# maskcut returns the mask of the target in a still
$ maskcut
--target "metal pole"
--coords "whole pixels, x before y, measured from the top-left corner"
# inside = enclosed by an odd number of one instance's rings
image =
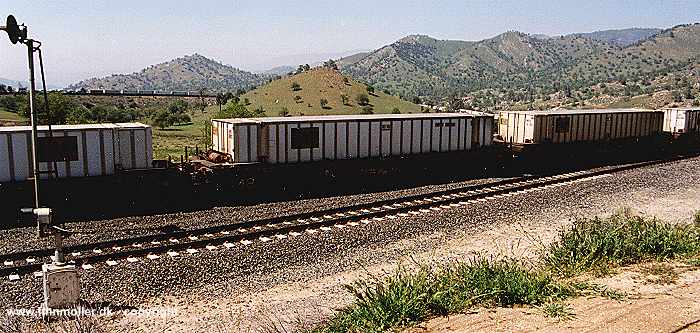
[[[48,137],[53,137],[52,128],[52,120],[50,116],[50,111],[44,71],[42,51],[40,47],[37,49],[39,57],[40,69],[41,76],[43,92],[44,102],[44,108],[45,116],[47,120],[48,130]],[[49,176],[54,175],[55,171],[55,177],[58,178],[58,174],[57,161],[53,161],[52,163],[47,163],[48,170],[49,172]]]
[[[37,141],[38,141],[36,112],[34,106],[35,83],[34,68],[34,61],[33,57],[34,47],[34,42],[30,38],[26,43],[28,50],[29,81],[30,82],[29,93],[29,98],[30,118],[32,129],[31,141],[32,162],[32,166],[34,178],[34,203],[35,208],[40,208],[39,193],[39,178],[40,176],[37,159]]]

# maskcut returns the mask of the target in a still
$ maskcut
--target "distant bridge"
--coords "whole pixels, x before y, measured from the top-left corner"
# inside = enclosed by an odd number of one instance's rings
[[[218,95],[206,94],[202,94],[198,92],[190,91],[168,91],[170,92],[154,90],[121,90],[99,89],[93,89],[89,90],[55,90],[65,95],[88,96],[131,96],[136,97],[140,96],[161,97],[210,98],[216,98]],[[21,88],[20,90],[9,92],[0,92],[0,95],[22,95],[27,94],[27,88]]]
[[[73,91],[63,90],[62,92],[67,95],[113,96],[155,96],[178,97],[193,97],[216,98],[216,95],[208,94],[201,94],[200,92],[192,91],[172,91],[146,90],[122,90],[100,89],[93,89],[89,90],[81,90]]]

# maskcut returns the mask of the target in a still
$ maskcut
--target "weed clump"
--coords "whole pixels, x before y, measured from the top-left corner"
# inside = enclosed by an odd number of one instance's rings
[[[555,302],[546,304],[541,308],[546,317],[555,318],[562,320],[567,320],[574,319],[575,315],[571,308],[565,304],[560,302]]]
[[[356,299],[352,305],[342,311],[325,326],[315,332],[382,332],[390,328],[409,325],[433,316],[458,312],[475,305],[494,306],[509,306],[517,304],[538,305],[554,300],[560,300],[576,294],[576,289],[553,279],[549,274],[531,269],[514,260],[492,260],[485,258],[475,258],[470,261],[454,263],[435,270],[423,266],[413,274],[401,268],[393,275],[382,281],[360,281],[346,287]]]
[[[558,240],[549,246],[543,257],[544,264],[548,270],[564,276],[572,276],[584,272],[605,273],[612,267],[636,263],[651,259],[658,260],[669,259],[691,255],[700,252],[700,225],[674,225],[661,222],[655,219],[647,219],[633,215],[628,212],[622,212],[605,219],[597,218],[577,221],[570,229],[562,231]]]

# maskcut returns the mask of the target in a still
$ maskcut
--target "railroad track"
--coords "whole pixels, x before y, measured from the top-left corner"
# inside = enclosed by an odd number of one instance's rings
[[[521,177],[485,184],[465,187],[339,208],[197,229],[70,246],[63,248],[67,261],[85,270],[92,269],[97,263],[112,266],[146,260],[155,260],[165,255],[173,257],[196,254],[201,251],[213,251],[234,248],[236,244],[249,245],[255,242],[266,242],[320,232],[406,217],[415,216],[513,195],[607,177],[618,172],[689,158],[681,156],[676,158],[637,163],[595,171],[582,171],[542,177]],[[13,281],[18,280],[24,275],[32,273],[36,277],[41,277],[41,268],[44,262],[49,262],[53,249],[40,249],[31,251],[0,255],[0,275]]]

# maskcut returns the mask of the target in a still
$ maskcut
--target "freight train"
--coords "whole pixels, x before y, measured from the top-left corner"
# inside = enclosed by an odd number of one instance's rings
[[[62,90],[63,93],[69,95],[94,95],[117,96],[121,95],[130,96],[180,96],[203,97],[216,97],[213,95],[209,95],[196,91],[171,91],[149,90],[139,90],[97,89],[83,90]]]
[[[697,137],[700,132],[700,108],[676,108],[664,110],[617,109],[526,111],[502,111],[496,116],[484,113],[436,113],[248,118],[211,120],[211,150],[184,158],[181,164],[153,160],[151,127],[138,123],[53,126],[51,133],[45,126],[39,127],[39,167],[42,179],[57,178],[70,185],[70,180],[80,179],[82,183],[119,183],[126,196],[138,195],[154,197],[171,195],[175,192],[191,192],[191,188],[173,190],[174,184],[185,185],[215,184],[221,187],[248,187],[257,183],[272,184],[324,178],[353,180],[356,170],[369,170],[374,172],[416,170],[439,166],[466,173],[489,167],[494,161],[532,150],[546,151],[553,146],[557,152],[576,150],[582,153],[620,142],[647,150],[646,142],[657,144],[671,138]],[[27,190],[29,186],[20,186],[32,177],[29,127],[0,127],[0,192],[10,193],[7,189],[17,187]],[[159,186],[157,195],[150,194],[150,186]],[[546,154],[537,157],[549,160]]]

